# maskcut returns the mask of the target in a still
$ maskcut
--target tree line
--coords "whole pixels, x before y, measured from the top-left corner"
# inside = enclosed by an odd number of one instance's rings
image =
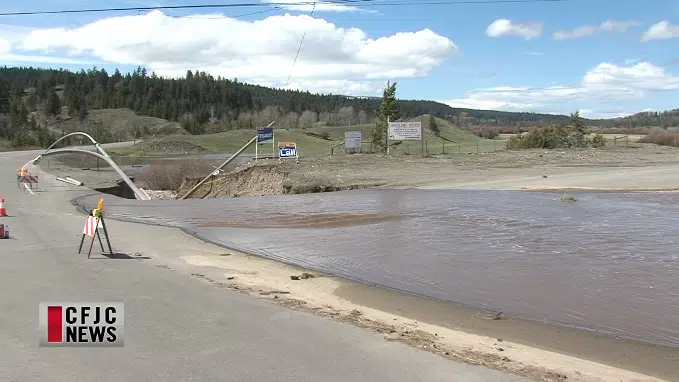
[[[164,78],[139,67],[134,72],[122,74],[118,69],[112,75],[103,69],[94,68],[77,72],[29,67],[0,67],[0,139],[13,140],[17,144],[31,144],[27,140],[34,140],[33,144],[43,145],[51,139],[50,134],[59,134],[44,125],[36,115],[51,117],[65,116],[85,120],[89,110],[102,109],[129,108],[139,115],[152,116],[180,123],[191,135],[238,129],[253,129],[275,120],[280,128],[306,128],[319,125],[334,126],[377,123],[384,124],[380,119],[381,97],[353,97],[329,94],[313,94],[307,91],[281,90],[243,83],[238,80],[212,76],[205,72],[189,71],[181,78]],[[462,127],[482,126],[510,126],[527,127],[555,123],[568,123],[569,116],[532,113],[521,113],[453,108],[438,102],[422,100],[399,100],[399,117],[404,119],[426,114],[449,120]],[[607,127],[627,127],[640,123],[673,125],[679,117],[679,113],[603,122],[584,120],[588,125],[595,124]]]

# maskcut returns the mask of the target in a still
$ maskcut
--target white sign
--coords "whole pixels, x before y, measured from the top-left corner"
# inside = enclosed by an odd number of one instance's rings
[[[279,142],[279,158],[296,158],[297,156],[296,143],[294,142]]]
[[[360,131],[346,131],[345,134],[345,147],[348,149],[361,149],[362,147],[362,132]]]
[[[389,122],[388,130],[388,140],[422,140],[422,126],[421,122]]]

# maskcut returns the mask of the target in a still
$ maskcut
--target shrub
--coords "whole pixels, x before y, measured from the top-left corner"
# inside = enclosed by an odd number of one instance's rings
[[[501,129],[496,127],[482,126],[472,126],[471,130],[473,134],[481,138],[489,139],[493,139],[497,137],[500,133]]]
[[[605,137],[601,134],[596,133],[598,134],[595,134],[591,141],[591,146],[595,148],[598,148],[603,147],[606,145],[606,141]]]
[[[602,135],[598,134],[591,140],[585,137],[582,133],[571,127],[560,125],[537,128],[529,132],[522,135],[516,135],[510,138],[507,142],[506,147],[511,150],[528,149],[548,149],[565,148],[592,147],[601,147],[605,145],[605,139]]]
[[[210,161],[194,159],[177,163],[157,164],[145,169],[135,176],[135,181],[139,186],[153,190],[170,190],[175,191],[179,189],[185,177],[199,177],[206,176],[214,170]]]
[[[679,147],[679,132],[669,132],[665,131],[663,132],[654,132],[647,135],[643,137],[638,141],[641,143],[652,143],[658,145],[668,146],[675,147]]]

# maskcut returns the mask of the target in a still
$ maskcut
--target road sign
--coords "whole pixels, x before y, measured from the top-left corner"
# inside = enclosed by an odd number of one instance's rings
[[[279,142],[279,156],[281,159],[288,158],[295,158],[297,157],[297,153],[296,144],[295,142]]]
[[[421,122],[389,122],[388,130],[388,139],[400,141],[405,140],[422,140],[422,126]]]
[[[261,127],[257,128],[257,143],[260,144],[272,142],[273,140],[274,133],[273,132],[273,128],[270,128]]]
[[[360,131],[346,131],[345,134],[345,147],[348,149],[361,149],[362,147],[362,132]]]

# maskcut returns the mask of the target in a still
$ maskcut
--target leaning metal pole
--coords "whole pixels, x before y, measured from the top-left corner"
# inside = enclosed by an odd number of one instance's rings
[[[110,156],[93,137],[86,133],[82,132],[74,132],[63,136],[58,139],[33,161],[34,162],[39,160],[44,156],[66,152],[71,153],[76,152],[94,156],[105,161],[107,163],[119,174],[121,178],[130,188],[138,199],[143,200],[151,200],[151,198],[142,190],[138,188],[111,158]],[[75,136],[76,135],[83,136],[89,139],[95,147],[98,152],[97,153],[85,150],[67,149],[62,149],[52,150],[52,148],[59,142],[71,136]]]
[[[244,151],[248,147],[257,140],[258,136],[255,136],[247,143],[240,149],[234,154],[227,159],[223,164],[217,167],[216,171],[220,170],[234,159]],[[184,200],[194,192],[209,179],[212,177],[213,172],[207,176],[203,179],[183,196],[179,200]]]
[[[118,174],[121,178],[130,188],[134,193],[137,199],[144,200],[150,200],[149,196],[135,185],[129,178],[110,158],[98,153],[91,151],[86,150],[68,149],[58,149],[45,152],[36,159],[39,159],[45,156],[55,155],[63,153],[76,153],[88,155],[96,157],[103,160],[109,164]]]
[[[253,138],[234,154],[231,156],[223,163],[218,167],[217,167],[216,171],[220,170],[234,159],[244,151],[248,147],[253,143],[257,141],[258,135],[256,134],[254,138]],[[183,196],[179,200],[184,200],[194,192],[210,178],[214,172],[213,172],[207,176],[203,179]],[[268,128],[275,124],[275,121],[272,121],[269,125],[265,126]]]

